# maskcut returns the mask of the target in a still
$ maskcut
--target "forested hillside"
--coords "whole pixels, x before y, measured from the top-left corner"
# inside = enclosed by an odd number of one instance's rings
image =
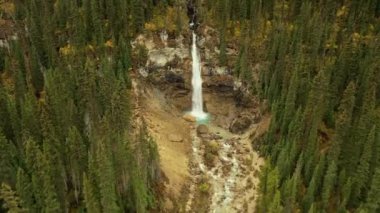
[[[0,180],[1,184],[0,195],[0,212],[7,210],[11,212],[145,212],[149,209],[159,209],[159,201],[156,195],[157,185],[160,179],[160,172],[156,144],[148,134],[143,122],[137,123],[131,120],[131,82],[129,72],[139,57],[131,54],[130,40],[136,36],[144,27],[144,23],[152,18],[153,11],[165,11],[170,2],[151,1],[147,4],[138,0],[124,1],[86,0],[82,1],[70,0],[47,1],[43,0],[16,0],[12,2],[1,2],[9,9],[2,13],[2,21],[12,23],[7,45],[1,49],[0,86]]]
[[[380,48],[380,1],[372,0],[364,1],[336,0],[304,1],[299,0],[281,1],[270,0],[260,1],[236,1],[222,0],[218,1],[205,1],[201,20],[219,29],[220,63],[229,63],[234,65],[234,74],[245,82],[252,91],[270,102],[272,119],[269,131],[259,144],[254,144],[268,160],[267,164],[262,173],[260,188],[261,195],[257,212],[380,212]],[[226,60],[225,52],[229,42],[240,44],[240,55],[233,61]],[[262,69],[256,77],[252,70],[252,66],[259,63]]]
[[[185,69],[178,61],[188,65],[186,55],[173,46],[183,41],[181,49],[192,42],[187,20],[194,21],[192,29],[199,35],[200,56],[208,59],[202,66],[219,66],[228,71],[219,75],[216,82],[206,82],[220,89],[219,93],[233,93],[237,84],[253,100],[240,103],[217,102],[219,108],[241,105],[256,113],[252,107],[263,106],[260,113],[268,117],[269,128],[260,138],[252,137],[248,142],[266,159],[265,166],[261,169],[258,190],[252,181],[246,192],[258,191],[259,197],[241,198],[244,202],[255,202],[255,209],[248,209],[248,203],[242,205],[247,212],[271,213],[288,212],[348,212],[373,213],[380,212],[380,0],[47,0],[0,1],[0,189],[0,212],[164,212],[163,180],[157,145],[150,133],[149,125],[141,118],[133,117],[136,106],[133,93],[136,79],[148,76],[146,81],[154,81],[154,75],[164,82],[161,87],[173,85],[177,96],[190,93],[186,85],[186,72],[176,73],[171,69]],[[253,172],[251,149],[240,150],[239,128],[227,141],[219,128],[213,136],[204,125],[202,130],[194,128],[199,137],[198,163],[211,171],[216,161],[223,175],[235,169],[234,177],[250,178]],[[190,204],[174,203],[172,209],[176,212],[206,212],[210,210],[210,199],[217,210],[220,203],[214,202],[215,188],[208,175],[197,175],[188,191]],[[185,137],[171,134],[162,138],[178,142],[183,142]],[[165,51],[176,53],[171,62],[159,67],[159,63],[170,61]],[[152,36],[151,50],[135,40],[148,41]],[[158,64],[145,69],[152,61],[152,52],[156,54]],[[218,182],[220,191],[224,193],[226,178]],[[244,128],[252,127],[256,121],[248,120]],[[228,197],[240,205],[238,195]],[[228,146],[223,160],[219,154]],[[152,100],[147,109],[156,109]],[[226,196],[219,193],[216,198],[224,200]],[[230,84],[224,83],[225,79],[232,79]],[[185,174],[193,168],[183,168]],[[218,53],[214,61],[213,56],[210,52]],[[238,120],[243,116],[236,111]]]

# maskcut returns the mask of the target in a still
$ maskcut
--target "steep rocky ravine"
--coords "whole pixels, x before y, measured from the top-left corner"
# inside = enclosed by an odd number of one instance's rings
[[[198,44],[201,49],[202,63],[202,73],[204,92],[204,105],[206,110],[211,116],[209,122],[205,124],[198,124],[185,114],[191,109],[191,74],[190,37],[186,38],[181,36],[175,39],[168,39],[164,32],[159,36],[147,37],[141,36],[136,39],[134,46],[145,46],[147,53],[147,65],[138,69],[133,78],[135,94],[139,99],[136,109],[140,112],[139,116],[144,118],[153,137],[158,145],[162,170],[166,179],[165,188],[163,192],[165,199],[163,206],[164,212],[253,212],[257,198],[258,174],[263,161],[252,148],[252,139],[267,128],[269,117],[261,113],[263,107],[233,78],[228,68],[216,66],[213,60],[218,51],[207,48],[207,38],[212,30],[205,28]],[[234,50],[230,50],[228,54],[234,54]]]

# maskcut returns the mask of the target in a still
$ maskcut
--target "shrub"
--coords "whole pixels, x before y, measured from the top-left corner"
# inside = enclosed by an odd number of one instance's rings
[[[201,183],[198,188],[201,193],[208,194],[210,190],[210,184],[209,184],[205,182],[203,183]]]

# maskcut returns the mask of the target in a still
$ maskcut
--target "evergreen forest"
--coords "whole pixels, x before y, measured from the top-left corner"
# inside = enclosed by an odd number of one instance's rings
[[[0,212],[20,213],[25,212],[86,212],[90,213],[137,212],[232,212],[287,213],[297,212],[314,213],[380,213],[380,0],[0,0]],[[194,173],[192,167],[194,143],[176,127],[169,135],[157,130],[150,117],[149,104],[142,104],[136,93],[142,96],[154,87],[166,88],[164,98],[177,97],[188,91],[184,99],[168,105],[167,113],[175,113],[171,107],[186,103],[191,109],[191,65],[182,66],[181,56],[173,56],[173,61],[162,68],[151,66],[160,51],[168,50],[160,60],[169,60],[169,53],[181,48],[178,42],[190,53],[192,31],[197,35],[203,73],[210,67],[221,67],[227,70],[226,74],[217,74],[217,80],[202,73],[204,92],[210,121],[205,125],[194,118],[186,132],[194,131],[204,144],[202,160],[210,172],[220,164],[225,169],[223,174],[233,171],[234,161],[228,166],[223,165],[223,134],[217,139],[208,139],[216,122],[225,122],[240,141],[247,132],[259,130],[262,122],[249,117],[248,121],[236,122],[246,114],[241,114],[231,121],[214,111],[210,96],[218,96],[231,90],[233,103],[222,102],[219,108],[244,105],[246,111],[256,110],[270,122],[259,137],[249,137],[249,156],[256,152],[264,162],[258,172],[254,198],[245,200],[238,211],[225,207],[214,208],[212,204],[219,184],[212,175]],[[168,141],[179,141],[181,145],[170,143],[171,147],[189,146],[183,154],[190,166],[182,182],[184,190],[176,193],[176,175],[171,174],[165,151],[164,137]],[[156,50],[138,41],[151,38]],[[233,127],[243,125],[249,123],[244,131],[235,134]],[[239,142],[235,142],[230,155],[239,155]],[[237,189],[227,206],[235,206],[238,194]],[[253,169],[247,165],[247,169],[240,169],[234,177]],[[244,101],[236,93],[237,84],[242,92]],[[186,70],[181,74],[174,73],[173,69]],[[234,188],[243,182],[236,179]],[[232,84],[223,83],[231,77]],[[158,95],[151,95],[151,99],[159,99]],[[244,103],[256,102],[252,106]]]

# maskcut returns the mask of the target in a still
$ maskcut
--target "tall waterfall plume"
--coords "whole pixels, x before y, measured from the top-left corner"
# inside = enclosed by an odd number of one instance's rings
[[[200,56],[197,49],[196,41],[197,37],[195,33],[193,31],[192,52],[192,85],[193,89],[192,100],[192,110],[191,115],[195,117],[198,120],[202,120],[206,119],[208,115],[203,110],[203,105],[202,88],[201,67],[200,60]]]

